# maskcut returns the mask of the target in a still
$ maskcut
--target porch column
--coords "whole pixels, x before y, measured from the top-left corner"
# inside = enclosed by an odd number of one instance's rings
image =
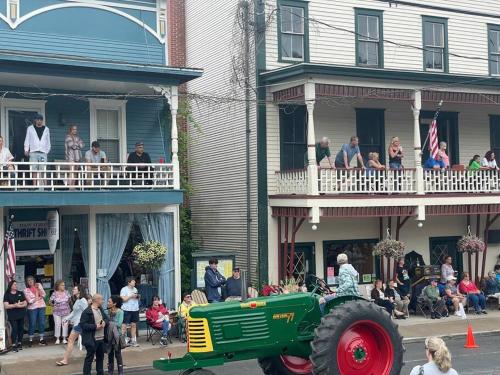
[[[172,86],[171,89],[170,105],[171,119],[172,119],[171,126],[172,157],[172,161],[174,173],[174,189],[180,189],[180,175],[178,153],[178,133],[177,122],[178,100],[178,86]]]
[[[307,170],[307,175],[308,187],[307,189],[308,195],[319,195],[318,186],[318,167],[316,161],[316,154],[315,147],[316,139],[315,135],[314,118],[315,96],[315,84],[313,81],[309,81],[304,84],[305,100],[308,114],[307,133],[307,157],[308,161]]]
[[[88,271],[89,289],[89,293],[93,295],[93,294],[97,293],[97,249],[96,226],[96,213],[91,206],[89,210],[88,229]]]
[[[415,90],[413,94],[413,98],[414,100],[412,109],[413,113],[414,125],[414,155],[415,159],[416,179],[416,189],[418,195],[424,195],[424,181],[423,170],[421,160],[421,148],[420,125],[420,112],[422,107],[421,94],[421,90]]]
[[[0,337],[4,338],[0,343],[0,350],[4,350],[6,347],[5,324],[5,309],[2,304],[0,308]],[[4,227],[4,211],[3,207],[0,207],[0,233],[5,234]],[[2,295],[5,291],[5,281],[4,272],[2,272],[0,276],[0,288]],[[0,270],[5,270],[5,255],[2,251],[2,255],[0,257]]]

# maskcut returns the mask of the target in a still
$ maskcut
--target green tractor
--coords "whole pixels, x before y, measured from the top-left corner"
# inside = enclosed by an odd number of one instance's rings
[[[357,296],[345,296],[321,301],[321,294],[328,294],[332,292],[323,280],[315,278],[312,293],[297,293],[255,298],[240,302],[230,302],[193,307],[187,324],[188,352],[183,358],[175,359],[163,358],[153,362],[154,368],[165,371],[183,370],[182,375],[214,375],[204,368],[223,365],[228,362],[257,359],[265,375],[399,375],[403,362],[404,346],[397,328],[386,311],[373,303]]]

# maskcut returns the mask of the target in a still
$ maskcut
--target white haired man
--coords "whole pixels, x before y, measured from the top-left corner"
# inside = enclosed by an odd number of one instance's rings
[[[316,143],[315,148],[315,156],[317,165],[319,166],[321,162],[325,157],[327,158],[331,168],[335,169],[334,161],[331,155],[331,153],[329,147],[330,142],[328,138],[326,137],[322,137],[320,141]],[[308,164],[308,155],[307,150],[304,157],[304,163],[306,167]]]

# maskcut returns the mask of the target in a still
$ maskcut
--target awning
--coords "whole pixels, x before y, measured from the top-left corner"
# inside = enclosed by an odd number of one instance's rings
[[[151,85],[177,86],[200,76],[204,73],[201,69],[130,63],[119,61],[107,61],[83,58],[75,56],[36,54],[14,51],[0,50],[0,82],[1,86],[48,88],[102,92],[126,93],[131,92],[138,93],[151,92]]]

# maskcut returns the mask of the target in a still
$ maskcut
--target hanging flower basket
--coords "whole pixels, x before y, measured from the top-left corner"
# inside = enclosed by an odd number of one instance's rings
[[[159,242],[155,241],[146,241],[148,242],[141,243],[135,246],[133,250],[133,255],[137,264],[141,267],[146,270],[158,270],[162,265],[165,259],[167,253],[167,249],[164,245]]]
[[[457,247],[459,252],[472,253],[481,252],[485,250],[485,244],[483,240],[478,237],[474,235],[470,235],[463,236],[457,243]]]
[[[390,258],[397,259],[403,256],[405,248],[405,243],[397,240],[393,240],[389,238],[381,241],[375,245],[373,253],[374,255],[383,256]]]

